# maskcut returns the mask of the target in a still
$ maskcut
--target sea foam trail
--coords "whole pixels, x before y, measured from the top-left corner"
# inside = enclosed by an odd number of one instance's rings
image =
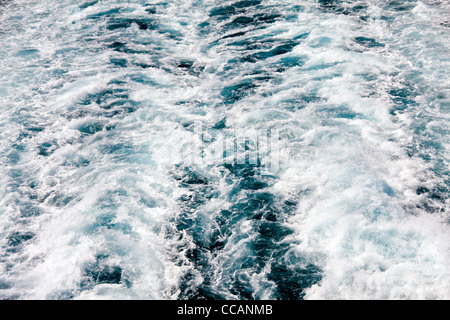
[[[101,1],[17,1],[4,2],[0,16],[0,100],[1,106],[0,297],[4,299],[304,299],[445,299],[450,297],[450,236],[448,222],[448,137],[449,77],[448,4],[435,1],[409,1],[405,4],[393,1]]]

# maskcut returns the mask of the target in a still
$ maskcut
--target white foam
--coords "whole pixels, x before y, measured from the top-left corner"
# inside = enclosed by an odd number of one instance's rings
[[[17,252],[1,255],[2,281],[9,284],[0,297],[48,299],[66,297],[78,299],[146,299],[179,298],[179,280],[188,272],[195,273],[194,284],[202,283],[202,275],[178,249],[196,246],[187,231],[174,238],[171,221],[181,210],[178,200],[185,192],[169,175],[175,164],[188,164],[194,150],[183,154],[183,145],[200,142],[200,134],[188,126],[196,121],[210,127],[226,117],[226,131],[244,137],[269,128],[281,128],[280,166],[274,185],[263,190],[282,198],[293,197],[299,204],[296,212],[289,216],[280,215],[296,232],[287,239],[300,266],[306,257],[323,271],[323,279],[305,292],[308,299],[445,299],[450,297],[449,249],[448,202],[434,204],[444,211],[431,215],[418,206],[424,198],[415,192],[418,186],[433,186],[445,180],[431,170],[438,159],[448,166],[447,112],[448,102],[448,69],[446,31],[437,21],[445,20],[442,8],[420,0],[410,13],[399,15],[392,23],[379,20],[385,11],[386,1],[371,2],[368,8],[369,20],[364,24],[355,16],[322,12],[316,1],[301,1],[302,11],[288,20],[281,19],[265,29],[249,30],[245,37],[271,37],[276,41],[288,40],[297,35],[309,33],[293,50],[282,56],[306,62],[280,72],[274,72],[279,56],[225,70],[228,61],[242,57],[240,50],[226,45],[235,40],[224,39],[214,46],[209,44],[222,36],[219,24],[209,36],[198,34],[198,25],[208,19],[208,11],[219,3],[211,0],[202,4],[177,0],[155,15],[165,32],[131,27],[125,30],[107,30],[105,20],[81,23],[90,15],[118,6],[130,10],[123,16],[140,17],[146,13],[138,2],[117,3],[101,2],[79,11],[69,11],[75,1],[16,1],[0,14],[3,42],[0,52],[0,101],[5,104],[0,117],[1,139],[0,230],[2,247],[6,247],[10,233],[30,231],[37,235]],[[276,283],[268,280],[270,262],[255,274],[239,268],[248,246],[256,237],[252,222],[244,217],[235,227],[224,249],[208,261],[214,271],[213,288],[228,298],[237,298],[227,288],[233,275],[247,279],[255,298],[274,299]],[[234,187],[224,176],[216,156],[195,164],[197,170],[207,177],[218,196],[192,210],[209,233],[220,210],[231,208],[230,196]],[[136,112],[113,119],[102,115],[102,108],[92,100],[80,108],[79,101],[110,88],[126,90],[130,101],[140,106]],[[443,146],[429,162],[404,150],[415,142],[418,114],[429,118],[427,129]],[[105,283],[84,287],[79,286],[87,277],[84,268],[101,254],[105,255],[105,265],[122,267],[122,282],[117,284]],[[407,78],[420,90],[419,104],[395,116],[390,114],[393,104],[388,91]],[[221,90],[245,79],[256,79],[255,70],[274,77],[257,85],[256,91],[235,104],[222,105]],[[107,46],[114,41],[125,42],[135,50],[161,50],[160,67],[139,68],[133,62],[154,62],[145,54],[116,52]],[[6,156],[28,124],[45,127],[24,138],[19,163],[10,163]],[[212,154],[218,143],[231,142],[232,137],[208,131],[204,138],[205,154]],[[112,133],[105,130],[84,136],[78,128],[91,122],[116,126]],[[206,70],[198,76],[175,68],[177,62],[187,58]],[[386,46],[367,49],[354,41],[354,37],[372,37]],[[22,217],[20,211],[28,201],[43,212],[40,216]],[[112,68],[108,60],[115,57],[127,59],[127,68]],[[266,1],[283,11],[282,5],[297,5],[298,1]],[[51,142],[47,157],[38,154],[41,145]],[[76,110],[89,114],[77,119],[68,117]],[[232,201],[243,201],[248,194],[243,190]],[[182,34],[180,41],[167,37],[167,32]],[[362,75],[373,75],[376,80],[368,81]],[[68,25],[67,21],[81,21],[80,25]],[[12,171],[19,170],[23,176],[14,177]],[[304,96],[317,96],[309,103]],[[25,198],[32,193],[36,199]]]

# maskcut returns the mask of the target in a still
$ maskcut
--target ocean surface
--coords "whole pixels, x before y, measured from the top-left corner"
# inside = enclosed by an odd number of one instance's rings
[[[282,299],[450,299],[450,168],[450,2],[433,0],[295,0],[171,0],[166,1],[122,0],[4,0],[0,2],[0,299]]]

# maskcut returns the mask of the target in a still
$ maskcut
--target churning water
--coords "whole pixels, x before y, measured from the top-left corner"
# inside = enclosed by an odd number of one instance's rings
[[[443,0],[345,0],[243,0],[239,1],[199,0],[87,0],[0,0],[0,299],[450,299],[449,135],[450,89],[450,2]]]

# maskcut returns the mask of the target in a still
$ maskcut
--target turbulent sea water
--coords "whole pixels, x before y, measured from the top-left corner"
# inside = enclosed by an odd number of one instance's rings
[[[288,0],[196,1],[92,0],[0,0],[0,299],[450,299],[449,132],[450,98],[450,2],[443,0],[376,0],[340,1]]]

